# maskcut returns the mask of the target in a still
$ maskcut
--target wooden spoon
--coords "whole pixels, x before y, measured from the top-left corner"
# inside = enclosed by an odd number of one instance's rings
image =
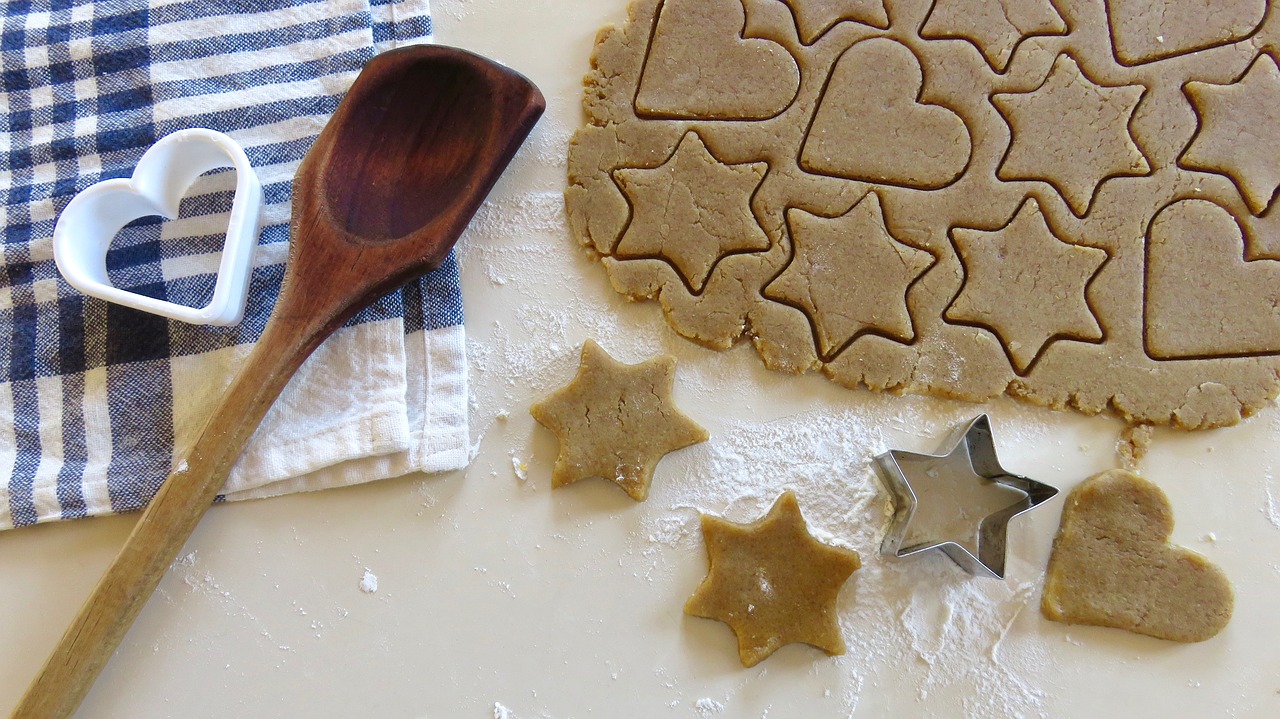
[[[228,388],[196,441],[153,499],[122,548],[13,712],[19,718],[67,717],[74,712],[225,481],[248,440],[298,367],[322,341],[354,314],[388,292],[439,266],[546,106],[540,91],[523,76],[464,50],[431,45],[407,47],[378,55],[367,64],[299,167],[294,186],[291,244],[279,300],[261,338]]]

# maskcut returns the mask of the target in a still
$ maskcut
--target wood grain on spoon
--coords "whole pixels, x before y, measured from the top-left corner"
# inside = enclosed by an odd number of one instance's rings
[[[301,364],[333,331],[374,300],[440,265],[546,106],[536,87],[519,74],[466,51],[440,46],[415,46],[383,53],[368,63],[300,165],[294,184],[290,250],[280,297],[263,334],[174,473],[165,482],[12,714],[19,719],[66,717],[74,712],[220,489],[260,421]]]

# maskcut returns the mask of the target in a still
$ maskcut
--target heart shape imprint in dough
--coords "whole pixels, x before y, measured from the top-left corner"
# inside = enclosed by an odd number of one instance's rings
[[[164,137],[143,154],[130,178],[112,178],[92,185],[71,199],[58,218],[52,240],[56,266],[69,284],[87,295],[142,311],[196,324],[233,325],[242,320],[253,256],[259,234],[263,189],[243,149],[229,136],[206,128],[182,129]],[[184,193],[202,174],[218,168],[233,168],[236,173],[236,188],[229,214],[228,227],[212,298],[204,307],[192,307],[138,294],[110,284],[105,260],[113,238],[131,221],[154,215],[176,220]]]
[[[1253,34],[1265,17],[1267,0],[1159,0],[1159,11],[1154,10],[1152,0],[1107,0],[1107,11],[1116,57],[1124,65],[1134,65],[1236,42]]]
[[[1068,495],[1047,571],[1041,608],[1044,615],[1054,621],[1112,627],[1173,641],[1192,642],[1210,639],[1228,623],[1234,607],[1233,591],[1223,572],[1200,555],[1167,542],[1174,525],[1172,510],[1164,493],[1155,484],[1124,470],[1109,470],[1086,480]]]
[[[867,182],[902,186],[919,189],[936,189],[954,182],[965,170],[971,154],[971,136],[961,117],[947,107],[919,102],[924,77],[919,61],[908,47],[887,38],[875,38],[854,44],[841,55],[829,78],[800,153],[800,166],[807,171]]]
[[[782,45],[770,40],[742,37],[746,16],[742,0],[664,0],[657,9],[659,14],[645,60],[635,100],[636,113],[641,116],[675,119],[756,120],[775,117],[790,105],[799,90],[800,76],[797,62]]]
[[[1244,236],[1239,222],[1224,208],[1206,200],[1188,199],[1173,203],[1159,212],[1149,228],[1147,246],[1144,319],[1147,354],[1158,359],[1244,356],[1280,353],[1280,261],[1270,259],[1246,261]]]

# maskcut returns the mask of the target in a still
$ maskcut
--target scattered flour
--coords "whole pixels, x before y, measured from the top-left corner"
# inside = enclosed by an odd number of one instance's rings
[[[713,715],[722,713],[726,708],[724,704],[711,698],[700,698],[694,704],[694,710],[701,719],[707,719]]]
[[[261,619],[229,589],[223,586],[210,571],[201,568],[197,549],[193,550],[175,560],[171,565],[170,574],[172,578],[180,580],[188,595],[208,601],[222,609],[228,617],[235,617],[244,621],[267,646],[283,651],[293,651],[289,645],[279,640]],[[157,595],[172,603],[176,598],[163,585],[157,589]],[[153,644],[153,651],[160,651],[160,644]]]
[[[1278,496],[1277,483],[1274,477],[1267,475],[1264,486],[1265,496],[1265,502],[1263,506],[1263,511],[1271,525],[1277,529],[1280,529],[1280,496]]]
[[[1027,587],[1036,585],[1044,568],[1010,555],[1008,583],[971,579],[942,556],[908,562],[887,562],[877,553],[893,507],[873,470],[872,458],[892,447],[934,452],[955,426],[974,417],[975,405],[914,396],[894,396],[865,392],[833,393],[826,381],[763,371],[749,344],[722,353],[700,349],[669,331],[656,304],[620,302],[604,281],[577,288],[567,304],[551,307],[537,300],[548,292],[533,282],[559,283],[564,276],[599,277],[572,267],[590,260],[553,243],[526,244],[541,222],[563,222],[558,214],[539,218],[540,200],[532,198],[523,206],[536,216],[506,213],[508,223],[530,223],[528,235],[518,226],[491,227],[516,241],[487,238],[464,249],[479,267],[493,266],[492,276],[511,280],[494,292],[516,293],[514,318],[479,325],[468,345],[473,408],[479,416],[493,416],[501,408],[513,408],[505,430],[510,439],[532,422],[521,408],[574,377],[581,340],[590,336],[621,361],[635,363],[666,351],[678,356],[676,401],[690,407],[715,407],[728,398],[751,403],[743,419],[693,412],[694,419],[710,429],[714,440],[664,460],[659,476],[676,471],[681,481],[656,481],[650,499],[635,509],[640,522],[622,559],[650,584],[671,578],[679,563],[704,555],[699,528],[699,512],[713,513],[741,523],[759,517],[785,488],[795,490],[812,531],[823,541],[857,549],[865,563],[840,596],[840,620],[849,651],[822,664],[814,679],[829,687],[843,717],[857,709],[864,687],[895,685],[904,673],[920,695],[949,696],[970,715],[1039,715],[1045,706],[1035,678],[1047,667],[1047,654],[1030,639],[1010,629],[1033,599]],[[1001,445],[1013,446],[1045,441],[1051,431],[1042,411],[1005,403],[995,419]],[[534,456],[532,427],[509,448],[516,477],[522,474],[517,459]],[[800,413],[763,399],[770,394],[810,402]],[[518,266],[534,264],[544,269],[535,280]],[[691,706],[674,686],[673,705]],[[525,470],[531,478],[546,469],[534,464]],[[744,676],[743,692],[760,678]],[[706,704],[699,710],[709,717],[714,705]]]
[[[431,7],[434,12],[444,14],[455,20],[461,20],[473,13],[468,0],[432,0]]]
[[[866,392],[834,392],[822,377],[799,378],[762,369],[749,342],[722,353],[700,348],[670,332],[658,302],[630,303],[618,297],[587,253],[573,249],[558,184],[485,204],[458,248],[461,267],[484,292],[498,293],[514,311],[501,318],[469,319],[467,352],[471,370],[470,401],[473,417],[507,416],[502,429],[517,479],[546,476],[544,462],[524,466],[542,440],[526,411],[528,404],[574,377],[581,341],[590,336],[620,361],[635,363],[664,352],[677,355],[676,401],[712,432],[713,440],[663,460],[650,499],[632,510],[636,524],[621,560],[641,578],[660,587],[692,558],[703,561],[698,514],[707,511],[737,522],[757,519],[785,488],[795,490],[812,531],[823,541],[856,549],[865,562],[841,594],[839,612],[848,654],[815,663],[810,678],[844,717],[855,712],[865,686],[895,686],[905,678],[923,696],[949,697],[970,716],[1026,716],[1045,712],[1039,684],[1050,659],[1041,641],[1015,628],[1034,611],[1034,595],[1043,567],[1012,550],[1006,583],[971,578],[942,556],[897,563],[879,557],[879,547],[893,507],[873,470],[872,457],[892,447],[934,452],[953,428],[980,410],[976,405],[916,396],[895,396]],[[994,419],[1002,447],[1050,442],[1051,428],[1044,411],[1003,401]],[[735,693],[749,694],[765,674],[744,674],[740,686],[719,700],[681,696],[676,667],[657,667],[660,687],[673,693],[671,707],[691,707],[704,718],[720,712]],[[547,125],[533,148],[536,161],[559,168],[570,129]],[[746,407],[727,416],[706,411],[727,402]],[[944,357],[933,371],[952,374],[960,368]],[[1271,493],[1272,520],[1280,528],[1280,504]],[[565,292],[565,277],[582,277],[581,283]]]
[[[366,594],[372,594],[378,592],[378,578],[367,568],[365,568],[359,583],[359,589]]]
[[[516,718],[513,712],[499,702],[494,703],[493,715],[494,719],[516,719]]]
[[[865,682],[888,683],[892,674],[909,676],[921,697],[950,695],[971,716],[1021,716],[1043,712],[1043,696],[1034,678],[1047,666],[1048,654],[1009,630],[1033,602],[1042,567],[1017,559],[1017,546],[1011,548],[1009,582],[973,579],[940,555],[901,563],[880,558],[879,549],[893,506],[874,471],[872,459],[890,447],[902,447],[914,433],[918,450],[935,451],[953,426],[972,416],[972,407],[922,413],[910,399],[861,394],[857,406],[837,410],[823,409],[762,421],[723,419],[714,439],[690,459],[685,481],[656,484],[635,553],[649,561],[652,572],[668,572],[673,546],[700,554],[699,512],[713,513],[740,522],[758,518],[784,489],[795,490],[812,533],[827,543],[851,547],[861,553],[864,563],[840,596],[839,613],[849,652],[832,660],[843,711],[853,713]],[[1033,421],[1018,423],[1019,429],[1000,425],[1001,441],[1014,443],[1045,431]]]

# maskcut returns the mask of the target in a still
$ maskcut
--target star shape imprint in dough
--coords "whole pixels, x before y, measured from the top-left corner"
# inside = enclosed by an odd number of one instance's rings
[[[826,359],[863,333],[872,332],[908,344],[915,336],[905,297],[912,284],[935,262],[932,254],[897,241],[887,230],[879,197],[872,191],[841,216],[828,219],[793,207],[787,210],[786,219],[794,247],[792,260],[764,290],[765,297],[799,307],[811,318],[819,351]]]
[[[882,547],[882,553],[902,559],[937,548],[970,574],[1003,579],[1006,561],[1007,522],[1057,495],[1057,488],[1006,471],[999,463],[989,418],[984,413],[965,426],[958,440],[942,455],[930,455],[893,449],[875,458],[894,500],[895,512]]]
[[[533,417],[557,436],[561,446],[552,473],[552,485],[556,488],[587,478],[600,477],[616,482],[633,500],[642,501],[647,497],[655,466],[667,453],[708,439],[708,432],[677,410],[671,399],[675,362],[673,357],[664,355],[636,365],[627,365],[616,361],[593,341],[587,340],[583,346],[579,369],[573,381],[529,408]]]
[[[784,492],[764,517],[745,526],[702,514],[701,525],[709,561],[709,573],[685,605],[684,613],[727,623],[738,639],[740,661],[746,667],[754,666],[785,644],[807,643],[835,656],[846,651],[836,615],[836,601],[840,588],[861,563],[857,552],[820,543],[809,533],[793,492]]]
[[[751,200],[769,168],[764,161],[729,165],[720,162],[708,149],[696,132],[688,132],[664,164],[655,168],[622,168],[614,171],[615,180],[630,202],[632,217],[617,246],[615,255],[621,258],[664,258],[678,270],[694,293],[701,292],[717,262],[727,254],[768,250],[771,242],[752,213]]]
[[[1142,85],[1104,86],[1096,84],[1084,75],[1073,58],[1065,54],[1059,56],[1043,84],[1030,92],[993,94],[991,100],[1011,128],[1011,145],[997,172],[1001,180],[1039,180],[1049,183],[1062,195],[1077,217],[1087,212],[1100,185],[1109,178],[1123,176],[1142,176],[1150,173],[1150,164],[1129,134],[1128,123],[1145,90]]]
[[[1004,72],[1012,55],[1023,40],[1038,36],[1066,35],[1067,26],[1049,0],[937,0],[920,31],[921,37],[927,39],[957,39],[969,41],[980,51],[992,69],[998,73]]]
[[[1055,235],[1047,224],[1035,199],[1029,197],[1005,226],[994,230],[953,227],[950,234],[964,269],[964,281],[961,290],[943,316],[953,323],[974,325],[990,330],[999,338],[1017,372],[1024,375],[1051,341],[1062,339],[1094,342],[1102,340],[1104,334],[1086,299],[1086,289],[1108,257],[1106,250],[1067,243]]]
[[[1224,175],[1234,181],[1253,214],[1261,215],[1272,202],[1280,183],[1280,69],[1272,56],[1263,53],[1251,65],[1245,74],[1234,83],[1223,85],[1190,81],[1184,88],[1199,117],[1200,126],[1192,142],[1179,160],[1179,164],[1188,169],[1212,172]]]

